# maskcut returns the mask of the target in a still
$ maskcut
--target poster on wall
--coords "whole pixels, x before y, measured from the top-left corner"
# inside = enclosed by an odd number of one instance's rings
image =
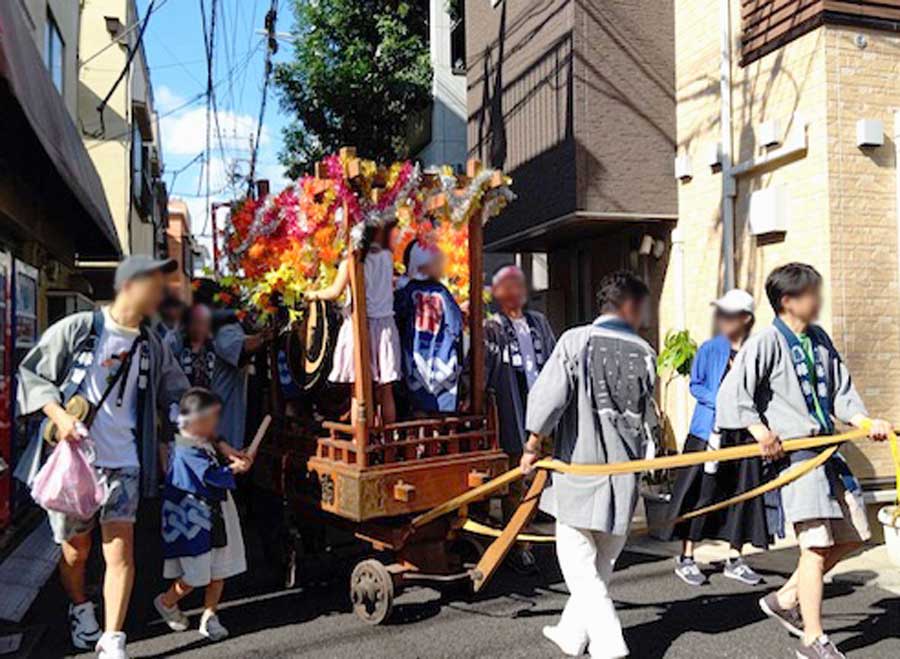
[[[38,320],[37,313],[38,279],[39,273],[37,268],[16,259],[15,284],[15,297],[16,301],[15,318],[15,341],[16,349],[27,349],[34,346],[38,337]]]

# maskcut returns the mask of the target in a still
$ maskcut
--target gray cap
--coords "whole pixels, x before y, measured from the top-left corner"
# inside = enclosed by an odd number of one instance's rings
[[[125,258],[118,266],[115,273],[114,286],[116,290],[120,290],[125,283],[134,279],[151,274],[155,272],[169,273],[174,272],[177,267],[177,262],[173,259],[156,259],[147,255],[132,255]]]

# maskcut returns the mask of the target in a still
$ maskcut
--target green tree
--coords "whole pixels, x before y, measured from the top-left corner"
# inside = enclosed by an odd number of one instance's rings
[[[431,100],[432,71],[427,39],[428,3],[420,0],[294,0],[294,59],[276,66],[275,75],[281,107],[295,118],[284,130],[285,146],[279,157],[291,176],[297,177],[323,156],[345,145],[356,146],[362,156],[390,160],[409,156],[406,137],[411,118],[426,108]]]

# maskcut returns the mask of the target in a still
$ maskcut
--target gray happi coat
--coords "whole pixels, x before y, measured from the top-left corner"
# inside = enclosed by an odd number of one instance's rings
[[[644,458],[648,441],[656,441],[659,424],[653,397],[655,382],[655,353],[649,345],[615,317],[601,316],[594,324],[572,329],[562,335],[529,394],[526,425],[529,432],[544,436],[554,435],[554,458],[572,464],[598,464],[619,462]],[[640,474],[590,477],[554,473],[541,499],[541,509],[569,526],[621,535],[627,534],[638,497]]]
[[[776,433],[782,440],[822,434],[825,430],[809,411],[791,357],[787,340],[773,325],[749,338],[736,357],[731,369],[721,384],[716,401],[717,416],[716,425],[722,429],[738,429],[761,423]],[[841,509],[834,495],[836,483],[829,480],[830,470],[823,466],[782,488],[782,501],[786,520],[791,523],[807,520],[842,517]],[[834,416],[845,423],[858,414],[867,415],[866,410],[854,386],[849,372],[836,350],[817,344],[819,357],[827,372],[827,386]]]
[[[511,455],[521,455],[526,439],[525,431],[525,417],[528,389],[524,367],[517,367],[512,362],[509,333],[504,324],[510,322],[498,314],[491,317],[485,322],[486,366],[486,387],[495,395],[499,421],[500,445],[503,450]],[[541,343],[540,356],[535,346],[535,351],[538,362],[535,367],[540,371],[552,352],[556,340],[549,323],[543,314],[530,310],[524,312],[531,331]]]
[[[17,402],[18,414],[26,415],[38,412],[49,402],[62,403],[62,388],[71,372],[75,358],[91,332],[94,316],[93,312],[87,311],[71,315],[57,322],[44,332],[39,342],[25,357],[19,366]],[[168,415],[189,385],[176,360],[155,331],[145,332],[150,357],[149,380],[144,400],[141,428],[137,429],[141,470],[141,495],[147,497],[155,496],[158,488],[158,460],[157,413]],[[41,464],[44,443],[39,435],[34,434],[17,470],[17,477],[29,483]]]

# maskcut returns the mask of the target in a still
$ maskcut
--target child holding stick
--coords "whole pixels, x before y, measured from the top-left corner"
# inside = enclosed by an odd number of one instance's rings
[[[226,579],[246,571],[246,561],[239,517],[231,493],[236,487],[234,475],[246,472],[252,464],[252,458],[232,448],[223,440],[218,441],[216,433],[222,406],[219,398],[206,389],[196,387],[187,391],[180,401],[179,427],[164,489],[162,509],[162,534],[164,542],[164,577],[174,580],[169,589],[154,599],[154,606],[166,624],[174,631],[185,631],[190,626],[187,617],[178,606],[178,602],[198,587],[205,587],[204,610],[200,620],[199,633],[213,641],[223,640],[229,633],[218,619],[217,611]]]

